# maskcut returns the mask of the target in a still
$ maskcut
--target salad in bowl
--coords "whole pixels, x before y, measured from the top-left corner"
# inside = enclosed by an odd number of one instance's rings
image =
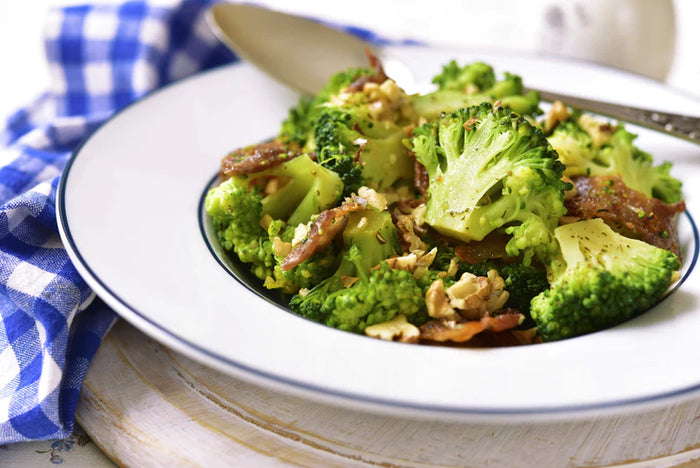
[[[434,92],[409,95],[386,75],[379,60],[369,53],[370,67],[338,71],[316,96],[300,98],[272,140],[236,149],[223,158],[217,183],[207,194],[205,205],[221,248],[248,267],[266,289],[281,292],[289,309],[302,317],[346,331],[400,342],[462,346],[512,346],[559,340],[599,331],[626,321],[655,305],[679,277],[681,254],[676,227],[678,215],[685,211],[680,182],[671,175],[671,163],[656,164],[652,156],[635,145],[635,137],[623,124],[600,119],[556,102],[543,114],[537,93],[525,90],[520,76],[508,73],[498,78],[490,65],[480,62],[461,65],[452,60],[433,78]]]

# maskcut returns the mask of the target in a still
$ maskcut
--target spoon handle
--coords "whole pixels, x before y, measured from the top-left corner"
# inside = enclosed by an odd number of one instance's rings
[[[551,102],[558,100],[572,107],[608,116],[613,118],[642,126],[657,131],[669,134],[700,145],[700,118],[632,107],[559,94],[541,90],[536,90],[542,100]]]

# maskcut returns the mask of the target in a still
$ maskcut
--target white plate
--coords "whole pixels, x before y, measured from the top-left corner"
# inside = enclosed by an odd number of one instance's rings
[[[233,278],[209,250],[200,221],[201,196],[218,168],[220,158],[232,149],[272,137],[297,97],[247,65],[235,65],[211,71],[167,87],[119,113],[85,142],[67,166],[59,188],[58,205],[61,235],[76,267],[95,291],[124,318],[164,343],[218,369],[276,389],[347,406],[399,414],[472,420],[495,418],[510,421],[536,417],[551,418],[641,407],[692,395],[700,388],[700,329],[699,274],[688,270],[697,253],[696,231],[690,217],[681,217],[686,274],[682,287],[650,312],[613,329],[566,341],[518,348],[477,350],[407,345],[376,340],[339,331],[302,319],[265,300]],[[487,61],[498,70],[521,74],[526,85],[660,109],[700,115],[700,104],[653,81],[596,66],[546,58],[397,48],[392,52],[408,63],[421,80],[427,80],[450,58]],[[661,160],[674,161],[674,174],[686,182],[684,189],[690,214],[697,212],[699,146],[635,128],[640,134],[638,144]]]

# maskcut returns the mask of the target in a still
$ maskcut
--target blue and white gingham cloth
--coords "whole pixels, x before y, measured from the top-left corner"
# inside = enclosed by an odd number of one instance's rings
[[[234,56],[218,42],[207,29],[203,14],[210,0],[159,0],[155,6],[146,1],[130,1],[118,4],[76,6],[52,11],[46,25],[46,49],[51,81],[50,89],[33,104],[15,113],[0,131],[0,445],[18,441],[66,437],[71,433],[80,389],[89,364],[101,341],[117,317],[94,294],[72,266],[58,236],[55,207],[56,189],[61,172],[73,149],[100,124],[121,108],[167,83],[195,72],[235,60]]]
[[[0,445],[20,441],[66,437],[72,432],[75,412],[82,384],[90,362],[106,333],[116,320],[116,315],[90,289],[71,264],[58,235],[55,207],[56,190],[61,172],[72,152],[90,133],[118,110],[165,84],[202,70],[235,61],[236,57],[213,36],[206,25],[204,14],[208,6],[219,0],[134,0],[69,7],[52,11],[45,27],[46,52],[50,74],[50,89],[35,102],[14,114],[0,131]],[[379,45],[390,42],[369,31],[354,27],[344,27],[346,31]]]

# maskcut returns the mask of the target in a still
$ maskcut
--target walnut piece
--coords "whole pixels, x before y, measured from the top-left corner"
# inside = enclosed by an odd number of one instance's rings
[[[362,198],[366,200],[368,205],[372,206],[378,210],[383,211],[387,209],[388,204],[387,197],[383,194],[376,191],[375,190],[365,186],[363,186],[358,189],[357,195]]]
[[[396,341],[408,343],[414,343],[418,342],[418,338],[420,333],[417,327],[409,323],[404,314],[399,314],[389,321],[369,326],[365,330],[366,335],[371,337],[389,341]]]
[[[448,288],[444,290],[444,284],[441,279],[435,280],[431,285],[426,293],[426,306],[431,317],[449,320],[457,320],[456,314],[467,320],[475,320],[503,308],[509,297],[509,293],[505,289],[505,283],[496,270],[490,270],[485,277],[479,277],[467,272],[463,274],[459,280]]]
[[[617,128],[605,122],[603,122],[588,114],[583,114],[578,118],[578,123],[590,136],[594,147],[599,148],[608,141]]]
[[[546,134],[550,134],[557,126],[561,122],[568,120],[570,116],[569,112],[566,106],[562,102],[557,100],[558,101],[553,102],[550,110],[545,117],[544,128]]]
[[[426,306],[429,316],[434,318],[453,321],[459,319],[459,316],[451,305],[449,300],[445,292],[443,280],[439,278],[432,283],[426,292],[425,299]]]

